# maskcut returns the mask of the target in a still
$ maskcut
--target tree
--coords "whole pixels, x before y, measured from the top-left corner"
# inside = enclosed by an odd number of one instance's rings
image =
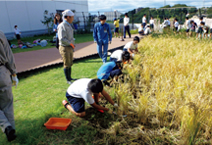
[[[48,10],[45,10],[44,13],[44,20],[41,20],[42,23],[47,26],[48,32],[49,35],[51,31],[50,27],[51,29],[53,25],[54,16],[53,12],[52,14],[51,12],[49,17]]]
[[[171,6],[169,5],[167,5],[165,6],[160,8],[171,8]]]

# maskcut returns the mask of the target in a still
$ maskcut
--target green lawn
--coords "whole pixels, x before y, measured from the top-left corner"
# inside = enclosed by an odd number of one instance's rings
[[[21,48],[12,49],[13,53],[17,53],[31,51],[38,50],[42,49],[55,48],[55,46],[51,46],[54,44],[49,42],[47,46],[46,47],[36,46],[32,48],[21,49]],[[93,37],[92,34],[75,34],[74,36],[76,40],[75,41],[76,44],[86,42],[93,41]],[[29,37],[25,37],[21,39],[24,42],[30,42],[32,44],[34,40],[39,39],[43,40],[44,39],[49,40],[53,40],[54,35],[38,35],[40,36]],[[14,39],[12,41],[11,39],[11,44],[13,44],[17,45],[17,41],[18,40]]]
[[[102,114],[97,112],[93,109],[88,110],[88,114],[87,118],[81,119],[72,115],[64,108],[62,104],[62,100],[66,99],[65,95],[66,91],[69,86],[66,82],[62,66],[44,70],[41,72],[33,74],[27,77],[19,78],[20,82],[17,88],[13,88],[15,117],[17,136],[18,136],[16,140],[11,143],[18,144],[84,144],[92,144],[96,142],[94,138],[103,138],[103,134],[98,132],[97,128],[93,126],[101,124],[104,127],[108,127],[110,122],[106,119],[112,120],[111,115],[107,114],[108,113]],[[79,61],[74,63],[73,68],[73,78],[95,78],[98,69],[102,64],[101,59],[91,58],[93,59]],[[43,124],[51,117],[57,117],[70,118],[72,119],[72,123],[69,128],[65,131],[47,130]],[[0,132],[0,144],[2,145],[9,144],[6,139],[6,135]]]

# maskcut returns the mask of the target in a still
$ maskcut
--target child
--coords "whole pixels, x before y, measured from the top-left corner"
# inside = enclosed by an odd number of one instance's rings
[[[200,39],[202,36],[203,30],[201,26],[201,22],[203,22],[203,17],[200,17],[200,21],[198,27],[196,34],[196,37],[197,39],[200,33]]]
[[[144,29],[142,23],[141,25],[138,30],[138,31],[140,35],[144,35]]]
[[[18,46],[20,44],[24,44],[21,42],[21,38],[20,34],[21,36],[21,31],[19,30],[17,25],[15,25],[14,28],[15,34],[18,42]]]
[[[191,27],[190,21],[188,17],[186,17],[186,34],[187,38],[189,35],[189,31]]]
[[[141,41],[140,40],[138,36],[135,36],[133,40],[134,41],[129,42],[125,45],[123,49],[124,51],[128,51],[131,55],[134,55],[135,52],[138,52],[137,46],[138,48],[137,44]]]
[[[112,62],[108,62],[102,65],[98,71],[97,74],[98,80],[99,78],[102,82],[103,81],[104,84],[110,86],[108,82],[107,81],[111,79],[112,79],[111,83],[115,77],[116,81],[117,80],[119,75],[123,74],[122,73],[121,68],[122,70],[121,63],[122,62],[118,62],[110,61]]]
[[[120,38],[119,33],[119,21],[121,20],[117,20],[115,17],[114,20],[114,26],[115,24],[114,33],[115,38],[117,35],[117,33],[119,38]]]
[[[212,37],[212,25],[211,23],[210,32],[210,40]]]
[[[150,22],[149,20],[151,30],[154,30],[154,20],[152,16],[150,20]]]
[[[174,25],[175,29],[175,31],[178,31],[179,23],[177,18],[176,17]]]
[[[171,25],[171,23],[169,19],[168,17],[167,20],[169,29]]]
[[[107,62],[107,57],[108,43],[112,44],[111,43],[112,39],[112,35],[110,27],[110,25],[106,23],[106,17],[105,15],[101,15],[100,18],[100,22],[96,23],[94,27],[93,33],[94,43],[97,43],[97,50],[99,55],[103,62],[103,63]],[[103,48],[103,54],[102,51],[102,46]]]
[[[121,61],[124,65],[125,62],[130,60],[130,53],[127,51],[119,50],[117,50],[113,52],[110,58],[110,61],[112,61],[116,62]]]
[[[144,14],[142,20],[143,28],[145,28],[147,22],[146,18],[146,14]]]
[[[145,35],[149,35],[151,32],[150,25],[148,24],[145,29],[144,34]]]
[[[195,32],[197,25],[193,20],[189,23],[191,23],[190,31],[190,35],[191,37],[194,32]]]
[[[128,33],[129,37],[130,38],[131,38],[130,27],[129,25],[130,19],[127,12],[126,14],[125,12],[124,25],[124,38],[126,38],[126,31]]]
[[[166,17],[165,16],[163,24],[163,28],[166,29],[168,26],[168,22]]]
[[[207,37],[206,38],[208,37],[209,29],[210,29],[206,24],[205,26],[205,22],[201,22],[200,25],[202,27],[203,33],[203,38]]]
[[[69,103],[65,100],[61,101],[65,108],[66,108],[71,112],[77,116],[82,117],[83,117],[86,115],[85,110],[85,101],[91,105],[93,107],[99,110],[108,111],[109,111],[109,109],[98,105],[100,93],[101,94],[107,99],[105,100],[109,101],[114,107],[118,107],[119,106],[115,103],[113,101],[108,93],[103,89],[103,85],[101,81],[98,79],[92,79],[84,78],[76,81],[71,84],[66,93],[66,96],[69,102]],[[94,95],[94,99],[92,98],[92,94]]]

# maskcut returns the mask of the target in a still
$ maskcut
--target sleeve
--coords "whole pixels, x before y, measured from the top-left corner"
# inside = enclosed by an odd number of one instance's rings
[[[109,41],[112,41],[112,35],[109,23],[108,25],[108,29],[109,35]]]
[[[67,45],[67,46],[71,44],[73,40],[69,41],[67,38],[66,33],[64,26],[60,26],[58,29],[58,36],[59,42],[60,40],[63,44]]]
[[[1,63],[3,63],[10,72],[12,74],[16,74],[16,69],[14,57],[12,51],[6,38],[4,34],[2,33],[4,32],[0,32],[0,39],[3,41],[0,41],[0,59]]]
[[[94,100],[88,91],[85,91],[81,94],[83,99],[89,104],[93,104],[94,102]]]
[[[54,33],[56,29],[57,31],[57,25],[55,23],[53,26],[53,31]]]
[[[95,42],[98,42],[97,29],[97,25],[95,24],[93,32],[93,37]]]

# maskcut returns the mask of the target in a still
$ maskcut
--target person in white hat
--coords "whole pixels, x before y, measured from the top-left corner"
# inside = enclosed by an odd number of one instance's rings
[[[63,59],[64,67],[64,71],[66,79],[68,84],[69,84],[73,83],[70,81],[76,80],[71,77],[71,67],[73,64],[73,51],[75,47],[73,33],[73,29],[71,25],[74,19],[74,13],[70,10],[66,10],[62,12],[63,18],[63,22],[59,24],[58,29],[59,48],[59,51]]]
[[[14,111],[13,108],[13,102],[12,85],[16,85],[17,88],[17,86],[19,81],[16,74],[16,69],[14,57],[12,51],[8,42],[7,39],[2,31],[0,31],[0,78],[0,127],[2,131],[6,134],[8,141],[12,141],[13,140],[16,138],[15,129]],[[12,81],[11,78],[11,74],[12,76]]]

